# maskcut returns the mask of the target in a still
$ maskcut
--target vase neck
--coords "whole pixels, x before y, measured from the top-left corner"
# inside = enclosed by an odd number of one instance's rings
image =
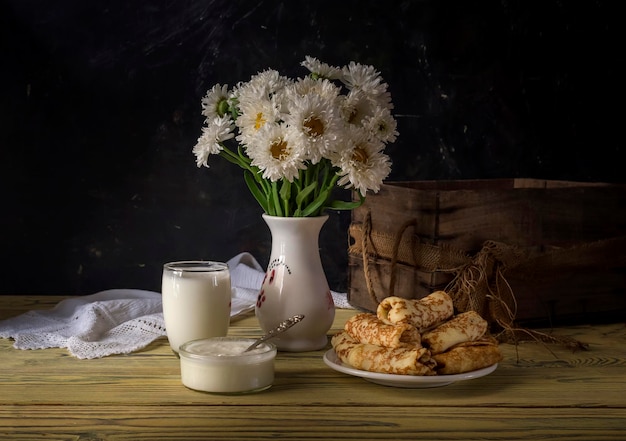
[[[328,218],[328,216],[308,217],[280,217],[263,215],[263,218],[270,230],[272,238],[272,248],[273,252],[282,254],[286,248],[292,248],[297,243],[303,246],[309,247],[318,250],[319,236],[322,227]]]

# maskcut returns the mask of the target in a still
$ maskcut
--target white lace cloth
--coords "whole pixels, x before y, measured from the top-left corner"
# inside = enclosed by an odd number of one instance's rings
[[[93,294],[63,300],[50,310],[34,310],[15,317],[0,321],[0,338],[14,338],[14,348],[22,349],[67,348],[71,354],[80,359],[93,359],[115,354],[126,354],[142,349],[155,340],[166,335],[162,312],[161,293],[134,289],[112,289]],[[231,315],[233,319],[254,309],[258,290],[263,282],[264,271],[250,253],[241,253],[228,261],[233,289]],[[351,308],[345,294],[332,292],[337,308]]]

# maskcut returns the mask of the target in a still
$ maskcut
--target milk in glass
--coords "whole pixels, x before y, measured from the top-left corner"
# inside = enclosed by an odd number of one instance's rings
[[[177,354],[181,345],[192,340],[223,336],[227,335],[230,319],[231,289],[230,274],[226,264],[221,262],[188,261],[184,262],[174,262],[164,265],[162,284],[162,295],[163,311],[167,335],[171,347]]]

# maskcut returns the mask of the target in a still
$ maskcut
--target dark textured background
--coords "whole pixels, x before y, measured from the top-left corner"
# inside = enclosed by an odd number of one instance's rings
[[[239,169],[222,161],[213,161],[211,169],[197,169],[191,152],[201,128],[200,99],[212,84],[244,81],[260,70],[272,67],[291,77],[307,74],[298,64],[309,54],[336,66],[355,61],[376,66],[390,86],[401,137],[387,150],[395,163],[389,180],[421,180],[520,177],[590,181],[624,182],[623,163],[623,25],[618,25],[618,1],[381,1],[377,0],[341,1],[84,1],[0,0],[1,70],[0,126],[2,214],[0,218],[2,294],[89,294],[103,289],[128,287],[159,290],[162,262],[179,259],[227,259],[242,251],[250,251],[264,266],[269,256],[269,232],[252,197],[248,194]],[[346,290],[348,213],[333,213],[321,235],[322,257],[332,289]]]

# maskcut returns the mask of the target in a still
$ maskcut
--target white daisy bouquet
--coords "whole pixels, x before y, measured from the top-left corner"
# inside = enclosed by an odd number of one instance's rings
[[[368,191],[378,192],[381,184],[391,171],[391,160],[384,152],[385,145],[397,138],[396,122],[391,112],[393,108],[387,84],[373,67],[352,62],[343,68],[334,67],[307,56],[301,64],[311,72],[304,78],[290,79],[271,69],[256,74],[247,82],[240,82],[230,90],[227,85],[215,84],[202,100],[202,113],[206,118],[202,133],[193,150],[198,167],[207,166],[210,155],[219,155],[244,169],[244,178],[252,194],[268,215],[290,217],[318,216],[326,209],[352,209],[362,204]],[[347,188],[359,193],[358,201],[345,201],[335,198],[335,188]]]

